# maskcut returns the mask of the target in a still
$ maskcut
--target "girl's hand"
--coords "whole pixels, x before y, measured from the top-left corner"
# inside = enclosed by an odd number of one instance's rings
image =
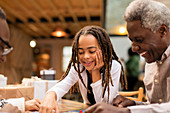
[[[34,110],[38,111],[40,107],[41,101],[42,100],[36,99],[32,99],[34,100],[25,101],[25,111],[29,111]]]
[[[59,113],[58,106],[56,100],[57,97],[55,92],[51,91],[52,92],[48,92],[45,97],[41,105],[40,104],[40,108],[39,113],[54,113],[54,112],[51,111],[55,110],[55,113],[58,113]]]
[[[99,71],[104,65],[103,59],[102,52],[103,51],[99,50],[97,51],[96,52],[96,64],[94,68],[93,67],[93,71],[96,70],[98,70]]]
[[[102,54],[102,52],[103,51],[99,50],[97,51],[96,52],[96,64],[93,69],[92,72],[92,79],[93,83],[94,83],[99,80],[101,79],[100,70],[104,65]]]

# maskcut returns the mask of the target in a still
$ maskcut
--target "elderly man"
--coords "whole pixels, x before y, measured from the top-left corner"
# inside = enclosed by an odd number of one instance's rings
[[[24,112],[26,110],[39,110],[39,106],[40,102],[38,99],[26,101],[25,100],[24,98],[19,98],[6,100],[4,99],[0,96],[0,112],[17,113],[21,113],[21,111]],[[5,14],[1,8],[0,9],[0,62],[4,62],[6,59],[6,55],[11,52],[13,48],[8,44],[10,35],[8,26],[6,21],[6,17]],[[17,105],[15,106],[12,105]],[[9,104],[10,103],[12,104]]]
[[[145,76],[143,81],[145,85],[148,102],[146,103],[142,102],[132,101],[120,95],[116,97],[113,101],[114,105],[117,105],[118,107],[113,106],[102,103],[97,104],[88,108],[85,113],[143,113],[141,112],[149,113],[170,113],[170,57],[170,10],[163,4],[155,1],[149,0],[135,0],[128,6],[124,14],[124,18],[127,23],[128,36],[132,43],[132,48],[133,52],[136,52],[146,59],[145,60],[147,63],[145,67]],[[130,107],[124,108],[119,107],[125,107],[128,106]],[[135,105],[137,106],[129,106],[131,105]],[[138,104],[143,104],[139,106]]]

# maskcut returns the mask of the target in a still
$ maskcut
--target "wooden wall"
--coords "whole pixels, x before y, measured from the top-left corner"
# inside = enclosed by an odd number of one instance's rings
[[[10,45],[14,47],[14,50],[8,55],[7,56],[7,61],[5,63],[1,63],[0,66],[0,73],[3,74],[8,77],[8,84],[15,83],[17,82],[20,83],[23,77],[30,77],[32,73],[32,68],[33,54],[32,49],[29,45],[29,43],[32,38],[27,35],[26,34],[22,32],[18,29],[12,26],[10,26],[11,37],[10,38]]]
[[[50,63],[51,69],[52,67],[55,71],[56,70],[55,80],[56,79],[58,80],[61,76],[63,73],[62,68],[63,48],[65,46],[71,46],[72,44],[72,39],[40,39],[42,40],[37,40],[37,46],[38,46],[42,49],[48,47],[51,49],[50,56],[51,57],[50,59]]]
[[[11,37],[10,38],[10,45],[15,48],[14,49],[11,53],[7,55],[7,61],[5,62],[0,64],[0,73],[3,74],[8,77],[8,84],[12,84],[17,82],[21,84],[21,80],[25,77],[31,77],[33,70],[32,71],[33,55],[33,50],[29,45],[29,44],[32,39],[31,37],[26,34],[22,32],[17,28],[12,26],[10,26]],[[56,74],[55,79],[59,79],[63,73],[62,68],[62,59],[63,55],[62,51],[64,46],[71,46],[72,42],[72,40],[70,39],[40,39],[42,40],[37,40],[37,45],[42,49],[47,47],[48,45],[48,49],[50,46],[50,67],[52,67],[55,71],[56,69]]]

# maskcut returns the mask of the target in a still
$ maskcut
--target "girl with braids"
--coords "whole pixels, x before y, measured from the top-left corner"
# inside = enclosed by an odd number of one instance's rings
[[[114,98],[118,95],[119,81],[121,76],[121,83],[123,83],[125,76],[123,68],[121,63],[114,50],[108,34],[107,34],[105,30],[97,26],[87,26],[83,28],[76,34],[76,35],[73,42],[72,49],[72,56],[66,71],[61,78],[60,82],[58,83],[48,91],[41,105],[39,113],[43,113],[47,112],[51,113],[53,109],[57,111],[57,107],[55,103],[57,99],[57,101],[68,92],[71,87],[77,82],[79,83],[79,89],[83,98],[84,102],[84,103],[92,105],[93,104],[103,101],[103,102],[112,103],[113,98]]]

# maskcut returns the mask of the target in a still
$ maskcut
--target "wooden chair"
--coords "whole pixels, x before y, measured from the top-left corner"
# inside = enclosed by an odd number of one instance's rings
[[[142,101],[142,100],[144,96],[143,92],[143,88],[141,86],[138,91],[119,91],[119,95],[125,96],[127,98],[131,100]],[[136,96],[136,97],[135,98],[135,96]]]

